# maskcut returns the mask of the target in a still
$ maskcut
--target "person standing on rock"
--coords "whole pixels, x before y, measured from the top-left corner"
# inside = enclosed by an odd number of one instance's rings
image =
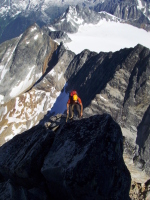
[[[74,113],[74,108],[76,108],[76,111],[77,109],[79,119],[82,117],[83,113],[83,107],[82,102],[80,98],[75,90],[74,90],[70,92],[69,99],[67,103],[67,115],[66,121],[67,123],[68,118],[71,119],[73,119]],[[69,110],[70,112],[70,118],[69,118]]]

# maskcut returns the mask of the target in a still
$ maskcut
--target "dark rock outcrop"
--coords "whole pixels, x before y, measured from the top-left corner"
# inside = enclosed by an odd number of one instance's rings
[[[129,199],[129,193],[131,178],[128,170],[123,161],[123,139],[120,127],[112,119],[110,115],[105,114],[101,116],[97,115],[89,118],[71,122],[65,124],[65,119],[61,115],[52,117],[45,127],[39,125],[22,134],[15,137],[0,148],[0,172],[1,176],[0,181],[0,193],[1,199],[9,199],[11,195],[11,200],[28,199],[26,200],[35,199],[41,200],[52,199],[92,199],[120,199],[125,200]]]

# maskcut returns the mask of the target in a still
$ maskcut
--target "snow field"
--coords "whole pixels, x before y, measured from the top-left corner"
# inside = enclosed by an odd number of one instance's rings
[[[94,51],[98,53],[101,51],[103,52],[107,52],[111,51],[114,52],[119,50],[123,48],[127,48],[134,47],[138,44],[140,44],[148,48],[150,48],[150,32],[145,31],[145,30],[134,27],[130,25],[117,22],[108,22],[105,20],[101,20],[97,25],[87,24],[80,26],[79,30],[77,33],[73,34],[69,34],[67,35],[71,38],[72,42],[66,44],[66,45],[69,49],[77,54],[81,52],[85,49],[89,49],[90,51]]]

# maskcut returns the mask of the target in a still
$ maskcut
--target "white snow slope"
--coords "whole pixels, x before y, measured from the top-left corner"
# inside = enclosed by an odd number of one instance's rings
[[[113,52],[117,51],[123,48],[128,48],[136,46],[138,44],[140,44],[148,48],[150,48],[150,32],[148,32],[142,29],[126,24],[125,24],[118,22],[114,22],[103,20],[101,20],[97,25],[87,24],[80,26],[79,30],[77,33],[73,34],[69,34],[67,35],[71,38],[72,42],[66,44],[66,45],[69,49],[77,54],[84,50],[84,49],[88,49],[92,51],[94,51],[98,53],[101,51],[106,52],[112,51]]]

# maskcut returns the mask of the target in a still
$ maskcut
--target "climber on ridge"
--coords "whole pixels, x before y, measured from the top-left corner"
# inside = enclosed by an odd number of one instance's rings
[[[76,108],[76,111],[77,109],[79,119],[82,117],[83,113],[83,107],[82,102],[80,98],[75,90],[74,90],[72,91],[71,91],[69,95],[69,99],[67,103],[67,116],[66,123],[68,119],[68,118],[71,119],[73,119],[74,113],[74,108]],[[70,118],[69,118],[69,110],[70,112]]]

